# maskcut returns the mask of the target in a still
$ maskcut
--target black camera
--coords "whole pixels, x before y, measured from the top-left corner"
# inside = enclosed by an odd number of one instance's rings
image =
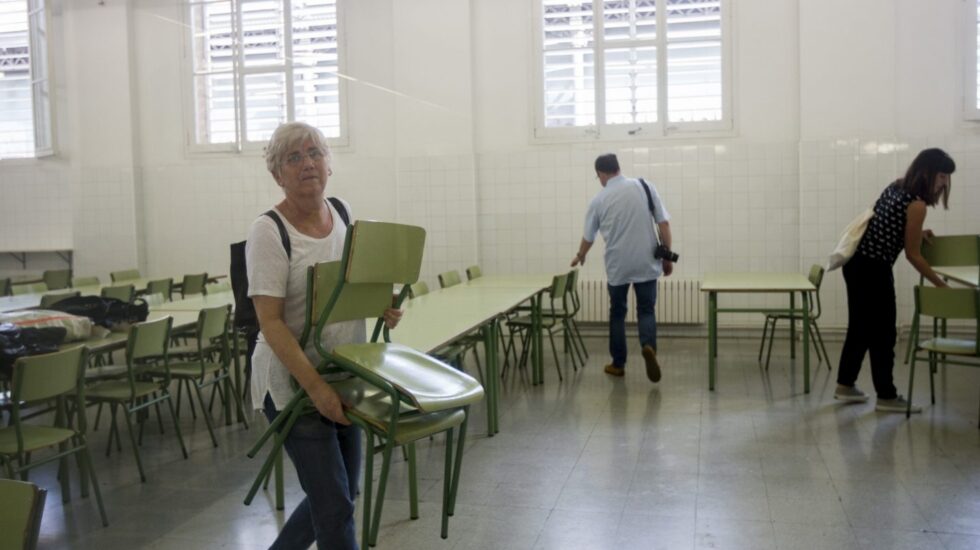
[[[674,253],[671,249],[666,246],[662,244],[658,244],[655,248],[654,253],[654,258],[664,260],[671,262],[677,262],[679,257],[678,254]]]

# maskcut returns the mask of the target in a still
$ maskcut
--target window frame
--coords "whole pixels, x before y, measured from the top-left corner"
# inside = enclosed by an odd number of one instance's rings
[[[721,5],[721,57],[722,119],[718,121],[676,122],[665,124],[667,113],[667,63],[668,45],[677,41],[667,41],[667,34],[658,30],[666,28],[666,0],[657,0],[657,37],[653,39],[626,41],[606,41],[603,31],[603,0],[593,0],[593,79],[595,83],[595,124],[557,128],[545,126],[544,79],[544,55],[543,0],[534,0],[532,17],[534,37],[532,44],[534,61],[532,78],[534,106],[531,112],[533,117],[531,139],[538,142],[601,140],[640,140],[691,137],[730,136],[734,134],[735,122],[732,82],[734,39],[732,35],[734,2],[729,0],[718,0]],[[605,114],[605,50],[655,46],[657,53],[657,88],[658,116],[656,122],[621,124],[600,122]]]
[[[23,0],[27,18],[27,42],[30,65],[29,79],[30,83],[31,111],[33,146],[33,155],[21,156],[0,157],[0,163],[21,163],[56,155],[55,112],[55,102],[52,96],[54,86],[51,71],[51,60],[49,35],[51,27],[51,18],[48,0]],[[40,143],[38,128],[44,129],[47,144]],[[47,106],[46,120],[40,115],[38,105]],[[42,38],[44,42],[43,55],[39,55],[37,45]],[[43,18],[43,35],[37,28],[38,18]],[[43,76],[37,76],[38,68],[43,68]],[[38,101],[46,96],[47,102]]]
[[[286,106],[286,121],[295,121],[295,107],[292,53],[293,47],[292,0],[280,0],[283,4],[283,29],[284,61],[281,67],[274,65],[244,67],[240,39],[233,42],[233,62],[231,76],[234,83],[235,140],[227,143],[197,143],[197,115],[194,85],[195,71],[193,55],[194,30],[191,18],[193,6],[210,3],[227,2],[233,9],[233,31],[238,38],[242,23],[242,11],[238,0],[183,0],[182,5],[182,15],[185,29],[182,52],[182,70],[185,128],[184,135],[186,151],[193,154],[206,153],[261,154],[268,140],[247,141],[247,119],[243,106],[245,76],[261,74],[282,74],[284,81],[284,95],[287,99]],[[338,108],[340,137],[327,137],[327,144],[333,151],[345,149],[350,145],[348,126],[348,101],[346,67],[346,30],[344,0],[335,0],[337,23],[337,44]]]
[[[963,2],[964,40],[964,84],[962,110],[962,116],[965,121],[972,122],[980,122],[980,107],[978,107],[978,101],[980,94],[978,78],[978,60],[977,51],[980,46],[980,33],[978,29],[980,25],[980,0],[969,0]]]

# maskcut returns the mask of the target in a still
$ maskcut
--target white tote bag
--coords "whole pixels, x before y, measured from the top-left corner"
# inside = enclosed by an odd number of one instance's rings
[[[834,250],[830,255],[827,263],[826,270],[829,271],[839,268],[846,264],[854,254],[867,228],[868,224],[874,213],[873,208],[867,208],[846,226]]]

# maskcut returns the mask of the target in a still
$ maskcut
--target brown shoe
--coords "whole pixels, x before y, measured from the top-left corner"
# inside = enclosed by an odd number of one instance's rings
[[[652,382],[656,383],[660,381],[661,377],[661,370],[657,360],[655,351],[650,345],[644,345],[642,349],[642,355],[645,361],[647,377]]]
[[[624,368],[617,367],[613,364],[609,364],[604,367],[604,372],[611,375],[619,377],[624,377]]]

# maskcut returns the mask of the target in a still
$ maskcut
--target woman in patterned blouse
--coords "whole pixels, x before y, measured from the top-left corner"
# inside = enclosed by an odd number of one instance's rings
[[[922,230],[927,208],[940,202],[947,210],[952,174],[955,170],[954,160],[941,149],[934,148],[921,151],[909,167],[904,177],[893,182],[884,190],[874,206],[874,214],[854,255],[843,268],[848,300],[848,328],[840,359],[835,399],[851,402],[865,402],[869,396],[856,387],[855,383],[866,352],[870,353],[873,384],[877,395],[876,410],[888,412],[906,412],[907,402],[904,397],[898,394],[893,383],[894,351],[896,340],[896,301],[892,266],[904,248],[906,258],[919,273],[937,287],[945,287],[945,283],[931,268],[920,252],[922,240],[933,237],[931,230]],[[912,406],[912,412],[921,412],[921,408]]]

